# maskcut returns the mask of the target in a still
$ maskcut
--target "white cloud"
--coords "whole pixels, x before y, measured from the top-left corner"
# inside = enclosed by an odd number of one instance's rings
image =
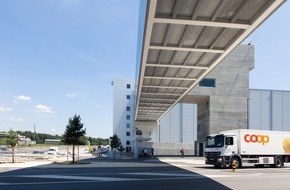
[[[80,94],[77,92],[73,92],[75,93],[68,93],[66,96],[70,98],[74,98],[78,96]]]
[[[20,95],[18,96],[14,96],[14,99],[21,101],[31,101],[31,97]]]
[[[45,113],[50,113],[50,114],[54,113],[53,110],[53,109],[54,108],[43,105],[40,104],[35,106],[36,112]]]
[[[20,123],[23,122],[23,119],[19,118],[10,118],[9,121],[14,122]]]
[[[4,107],[0,106],[0,112],[12,112],[13,110],[13,109],[8,107]]]

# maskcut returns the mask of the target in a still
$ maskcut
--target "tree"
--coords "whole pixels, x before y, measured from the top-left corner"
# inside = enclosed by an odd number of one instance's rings
[[[75,115],[71,118],[69,118],[69,121],[63,136],[64,138],[64,143],[69,145],[73,145],[73,153],[72,151],[73,157],[73,161],[71,162],[75,163],[75,145],[81,145],[83,142],[83,138],[82,138],[86,133],[86,129],[83,129],[83,124],[81,123],[81,119],[79,115]]]
[[[7,139],[2,138],[4,139],[0,139],[0,145],[7,145],[6,140]]]
[[[15,133],[11,128],[8,132],[6,139],[6,144],[10,146],[11,146],[12,150],[12,160],[13,164],[15,162],[14,155],[15,146],[17,145],[18,141],[18,137],[17,133]]]
[[[109,145],[109,139],[97,138],[88,137],[88,141],[90,141],[90,144],[93,145]]]
[[[113,150],[113,158],[115,158],[115,148],[119,147],[121,144],[119,137],[115,134],[116,135],[112,135],[114,136],[112,137],[110,145]]]
[[[79,139],[79,145],[86,145],[88,141],[88,138],[85,136],[81,136]]]

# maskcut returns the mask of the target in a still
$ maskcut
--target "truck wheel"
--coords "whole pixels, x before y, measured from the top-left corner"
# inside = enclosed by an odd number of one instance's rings
[[[230,166],[231,169],[232,167],[232,163],[235,162],[236,162],[236,168],[241,168],[242,166],[240,161],[239,158],[235,157],[233,158],[232,158],[229,166]]]
[[[274,158],[274,167],[279,168],[284,166],[284,164],[283,159],[279,156],[278,156]]]

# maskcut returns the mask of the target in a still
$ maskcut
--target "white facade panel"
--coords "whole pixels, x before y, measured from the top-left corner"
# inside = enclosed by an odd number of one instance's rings
[[[170,133],[171,125],[170,121],[171,123],[171,115],[172,114],[168,113],[160,120],[159,133],[160,131],[160,143],[169,143],[170,141],[171,134]]]
[[[255,89],[250,91],[249,108],[249,129],[273,130],[274,131],[290,131],[290,91],[265,90],[259,90]]]
[[[270,130],[271,128],[271,116],[270,118],[271,110],[271,92],[266,91],[262,91],[261,94],[261,100],[260,98],[261,104],[261,130]]]
[[[154,136],[152,134],[152,142],[154,138],[155,140],[154,142],[167,143],[194,143],[195,140],[196,142],[197,136],[197,106],[194,104],[178,104],[172,108],[165,116],[161,118],[159,125],[159,132],[158,129],[153,130],[155,131]],[[159,134],[157,136],[156,133],[158,130]],[[160,138],[160,142],[156,139]]]
[[[249,107],[249,128],[251,129],[270,130],[271,122],[270,114],[271,102],[271,93],[268,91],[252,91],[250,92]]]
[[[249,127],[252,129],[261,129],[261,107],[260,94],[262,94],[258,91],[250,91],[250,97],[248,101],[249,101],[249,119]]]
[[[272,129],[278,131],[282,131],[283,129],[283,93],[281,92],[273,92],[272,101],[272,118],[273,116],[272,123]]]
[[[283,95],[283,131],[290,131],[290,92],[284,92]]]
[[[159,136],[159,126],[156,127],[156,129],[155,127],[151,133],[151,141],[154,142],[159,142],[160,141]]]
[[[172,108],[172,110],[170,112],[171,117],[170,118],[170,143],[179,143],[180,141],[180,110],[180,104],[179,104]]]
[[[196,141],[197,137],[197,132],[196,134],[197,128],[196,122],[197,116],[197,112],[196,114],[197,106],[194,104],[182,104],[182,107],[183,109],[181,117],[182,117],[182,142],[185,143],[193,143]]]

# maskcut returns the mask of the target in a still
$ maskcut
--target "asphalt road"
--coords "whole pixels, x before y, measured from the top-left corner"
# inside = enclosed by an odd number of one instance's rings
[[[194,158],[164,160],[168,163],[161,162],[156,159],[142,160],[135,161],[131,160],[108,160],[95,158],[87,161],[89,164],[71,166],[65,165],[51,164],[39,166],[22,168],[7,168],[5,169],[0,166],[0,190],[14,190],[18,189],[27,190],[63,190],[67,189],[74,190],[87,190],[92,189],[103,190],[158,190],[162,189],[171,190],[178,190],[213,189],[217,190],[236,189],[290,189],[290,167],[286,167],[281,169],[267,168],[256,168],[250,167],[238,170],[234,172],[230,169],[218,169],[198,163],[189,162]]]

